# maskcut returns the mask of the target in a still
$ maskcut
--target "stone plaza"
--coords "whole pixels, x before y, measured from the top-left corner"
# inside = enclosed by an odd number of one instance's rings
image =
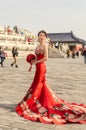
[[[35,71],[35,67],[34,65],[31,72],[28,72],[29,64],[27,63],[26,62],[25,58],[18,58],[18,62],[19,68],[11,67],[10,65],[13,60],[12,58],[7,58],[4,63],[4,67],[0,67],[0,130],[86,130],[86,125],[76,124],[55,125],[53,124],[43,124],[39,122],[34,122],[26,120],[23,118],[18,116],[16,112],[15,111],[16,104],[19,103],[26,93],[31,84],[32,83]],[[83,56],[79,58],[74,59],[54,58],[49,58],[47,62],[46,61],[47,68],[47,72],[46,76],[47,82],[51,89],[61,98],[68,102],[76,102],[80,104],[82,103],[86,104],[86,64],[84,64]]]

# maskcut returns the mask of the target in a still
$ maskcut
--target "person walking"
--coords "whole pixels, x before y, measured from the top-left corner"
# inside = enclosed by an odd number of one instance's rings
[[[15,62],[11,63],[11,67],[13,67],[14,64],[16,68],[18,68],[17,61],[18,54],[17,47],[14,46],[12,49],[12,54],[14,61]]]
[[[3,48],[2,50],[2,46],[0,46],[0,56],[1,62],[0,60],[1,67],[4,67],[3,63],[4,63],[5,58],[5,54]]]
[[[67,49],[67,58],[70,58],[70,49]]]
[[[73,50],[72,53],[72,58],[75,58],[76,54],[75,50]]]
[[[86,47],[84,47],[82,53],[82,54],[84,57],[84,62],[86,65]]]
[[[79,51],[77,51],[76,54],[77,58],[79,58]]]

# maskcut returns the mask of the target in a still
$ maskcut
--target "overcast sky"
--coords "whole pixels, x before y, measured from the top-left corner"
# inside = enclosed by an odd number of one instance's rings
[[[0,0],[0,25],[8,25],[12,26],[16,25],[20,27],[28,30],[35,34],[37,34],[39,30],[43,29],[50,33],[59,32],[69,32],[72,30],[76,36],[77,36],[86,40],[86,0]]]

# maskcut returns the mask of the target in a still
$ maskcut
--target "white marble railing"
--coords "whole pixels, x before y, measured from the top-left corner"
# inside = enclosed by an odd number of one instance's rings
[[[10,41],[12,40],[15,41],[13,40],[18,41],[20,40],[25,41],[25,36],[20,34],[10,34],[6,33],[2,34],[0,32],[0,40],[4,40],[9,41],[10,39]]]
[[[3,33],[0,33],[0,46],[4,46],[3,47],[7,49],[5,50],[12,50],[13,46],[17,46],[19,50],[25,51],[26,50],[34,50],[34,49],[36,45],[34,42],[30,42],[30,43],[24,41],[26,41],[25,38],[26,40],[25,35],[18,34],[12,33],[13,34],[9,34],[6,32]]]

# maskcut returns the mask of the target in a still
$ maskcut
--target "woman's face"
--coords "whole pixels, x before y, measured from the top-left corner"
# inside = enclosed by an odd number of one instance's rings
[[[46,38],[46,35],[44,33],[40,33],[38,37],[38,41],[41,43],[45,42]]]

